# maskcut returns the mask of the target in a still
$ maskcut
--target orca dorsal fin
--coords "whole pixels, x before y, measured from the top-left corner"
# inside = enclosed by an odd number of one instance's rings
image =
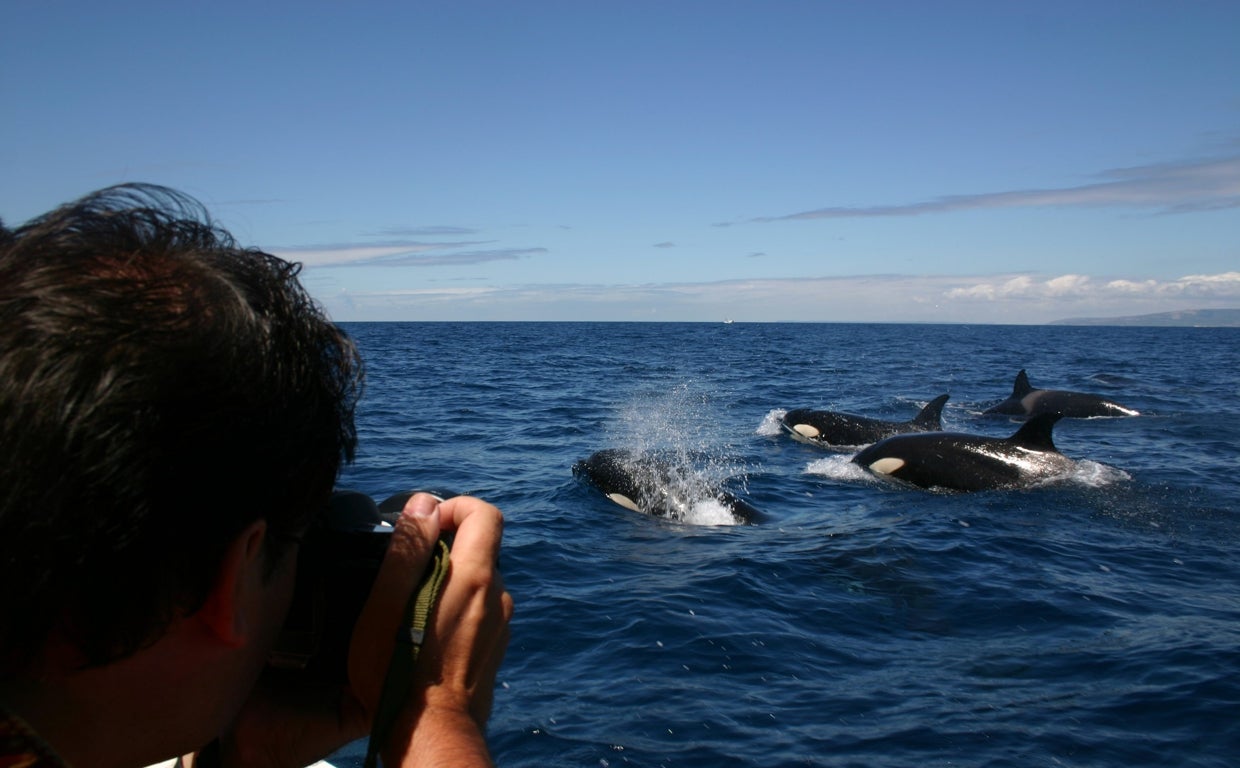
[[[925,406],[917,416],[913,419],[912,423],[918,427],[930,431],[940,431],[942,428],[941,416],[942,408],[949,398],[949,394],[943,394],[933,400]]]
[[[1033,389],[1030,383],[1025,369],[1021,369],[1015,379],[1013,390],[1012,397],[1019,399],[1030,393]]]
[[[1032,417],[1024,423],[1020,429],[1007,440],[1012,443],[1031,450],[1058,452],[1052,440],[1052,432],[1054,425],[1064,416],[1059,412],[1045,412]]]

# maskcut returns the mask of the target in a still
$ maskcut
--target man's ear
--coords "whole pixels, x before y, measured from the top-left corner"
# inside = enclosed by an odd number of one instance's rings
[[[209,592],[202,606],[195,615],[213,636],[230,647],[241,647],[248,639],[249,626],[248,613],[250,600],[259,599],[265,566],[264,544],[267,528],[266,520],[255,521],[244,529],[229,543]]]

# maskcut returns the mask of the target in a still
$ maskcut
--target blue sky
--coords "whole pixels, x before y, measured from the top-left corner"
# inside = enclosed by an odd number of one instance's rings
[[[0,217],[12,225],[100,186],[133,180],[167,184],[196,196],[243,242],[305,263],[305,284],[338,320],[637,320],[1037,322],[1240,304],[1240,2],[1216,2],[727,2],[273,2],[151,3],[4,0],[0,31]]]

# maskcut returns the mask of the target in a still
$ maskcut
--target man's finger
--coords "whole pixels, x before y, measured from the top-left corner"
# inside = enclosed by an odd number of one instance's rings
[[[377,706],[388,664],[405,608],[429,561],[433,547],[440,533],[439,500],[429,494],[420,493],[410,497],[397,521],[389,546],[369,596],[354,630],[349,659],[349,677],[354,693],[371,715]]]

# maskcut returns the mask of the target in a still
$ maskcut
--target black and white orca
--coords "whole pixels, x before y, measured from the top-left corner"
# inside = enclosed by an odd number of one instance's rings
[[[1043,413],[1058,413],[1065,417],[1076,418],[1138,416],[1140,412],[1093,394],[1059,390],[1036,389],[1031,386],[1026,371],[1022,369],[1016,376],[1012,393],[1009,398],[983,411],[986,415],[997,414],[1031,417]]]
[[[1070,472],[1077,464],[1057,450],[1052,439],[1052,428],[1062,415],[1055,413],[1044,413],[1031,417],[1013,436],[1001,438],[950,432],[930,432],[894,435],[862,450],[851,460],[876,475],[889,477],[924,488],[938,488],[961,491],[970,491],[1027,487]]]
[[[701,504],[715,504],[726,510],[737,524],[751,524],[761,521],[764,516],[748,502],[721,488],[712,486],[689,470],[682,470],[653,454],[620,449],[604,449],[573,465],[572,472],[587,481],[615,503],[633,511],[681,522],[692,519]]]
[[[793,438],[812,444],[830,446],[858,446],[871,444],[886,437],[903,433],[942,430],[941,411],[950,395],[944,394],[930,401],[913,420],[900,422],[879,420],[840,412],[805,409],[795,409],[786,413],[781,420],[781,424]]]

